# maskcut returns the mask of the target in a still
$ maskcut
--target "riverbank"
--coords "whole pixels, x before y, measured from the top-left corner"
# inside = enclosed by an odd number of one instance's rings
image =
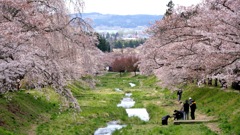
[[[85,135],[92,134],[99,128],[106,127],[108,122],[117,121],[121,124],[127,126],[119,130],[116,131],[112,134],[119,135],[117,134],[132,135],[136,134],[141,135],[164,134],[182,134],[189,135],[194,133],[196,135],[214,135],[218,133],[205,124],[179,125],[173,125],[173,119],[169,119],[169,126],[161,126],[161,117],[168,114],[172,115],[174,110],[179,108],[176,93],[170,91],[162,88],[156,85],[157,79],[153,76],[148,77],[139,75],[135,76],[129,74],[125,74],[120,78],[118,73],[110,73],[105,75],[96,77],[96,81],[97,85],[94,89],[90,89],[87,85],[83,85],[80,81],[70,85],[69,87],[77,98],[82,110],[80,113],[75,112],[74,110],[65,106],[65,101],[52,90],[48,88],[41,91],[35,91],[31,90],[27,91],[21,91],[14,93],[9,93],[6,95],[1,95],[0,102],[1,102],[0,121],[0,132],[9,135],[24,135],[28,134],[32,135],[39,134],[49,135],[62,134],[66,135],[81,134]],[[189,86],[183,91],[183,99],[187,98],[190,96],[196,100],[198,107],[196,113],[196,119],[206,119],[212,116],[219,118],[218,124],[213,125],[221,129],[221,133],[228,133],[237,134],[238,130],[237,123],[234,126],[234,122],[239,122],[239,100],[239,94],[234,96],[230,92],[228,97],[221,91],[218,96],[218,90],[214,90],[209,93],[207,89],[200,89],[195,91],[195,87]],[[128,117],[125,109],[121,107],[117,107],[117,105],[125,95],[125,93],[132,93],[132,98],[137,103],[131,108],[146,108],[147,111],[150,117],[149,121],[143,121],[136,117]],[[227,119],[229,114],[232,118],[224,127],[221,123]],[[231,110],[238,108],[231,113],[227,110],[222,117],[222,110],[227,108]],[[132,87],[128,84],[131,83],[136,84],[136,86]],[[212,110],[210,106],[215,106]],[[211,100],[212,95],[214,100]]]

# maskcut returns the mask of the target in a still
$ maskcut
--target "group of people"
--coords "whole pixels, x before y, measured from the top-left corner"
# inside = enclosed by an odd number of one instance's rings
[[[180,119],[187,120],[189,119],[189,110],[191,110],[190,115],[191,113],[191,119],[194,120],[195,118],[195,113],[196,107],[197,109],[196,103],[190,96],[188,101],[187,99],[184,103],[180,101],[180,107],[179,111],[177,110],[173,111],[176,113],[176,112],[178,113],[182,113],[182,115],[179,115],[179,117],[174,118],[178,120]],[[181,116],[183,117],[180,117]]]
[[[185,103],[181,102],[182,92],[183,94],[182,89],[179,89],[177,92],[178,98],[178,102],[179,100],[180,106],[181,106],[179,110],[174,110],[174,112],[173,116],[174,120],[188,120],[189,118],[189,110],[191,110],[190,115],[191,113],[191,119],[194,120],[195,118],[195,111],[197,107],[196,104],[196,103],[190,96],[188,100],[185,100]],[[170,115],[165,115],[167,116],[162,117],[162,125],[168,125],[168,119],[171,118],[171,116]]]

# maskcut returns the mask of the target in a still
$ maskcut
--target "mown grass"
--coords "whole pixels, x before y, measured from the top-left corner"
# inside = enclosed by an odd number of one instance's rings
[[[0,126],[0,133],[9,134],[28,134],[32,132],[38,135],[90,135],[94,133],[94,131],[101,127],[105,127],[107,122],[117,120],[128,126],[118,131],[114,132],[115,135],[156,135],[160,134],[167,135],[178,134],[193,135],[214,135],[215,133],[211,131],[203,124],[187,125],[181,125],[175,126],[172,119],[169,120],[169,126],[161,126],[161,117],[168,114],[172,114],[174,109],[178,109],[178,105],[176,105],[176,94],[166,89],[164,89],[156,85],[157,79],[153,76],[148,77],[139,75],[135,76],[127,73],[125,73],[120,77],[118,73],[109,73],[105,75],[96,77],[97,84],[95,89],[90,89],[88,85],[82,81],[77,81],[69,85],[68,88],[72,90],[80,105],[82,110],[79,114],[75,110],[71,108],[60,111],[61,97],[51,89],[46,89],[42,91],[22,91],[15,93],[9,93],[8,96],[13,97],[11,101],[7,101],[4,94],[0,99],[1,106],[0,111],[0,120],[5,124]],[[147,122],[141,121],[139,118],[135,117],[128,118],[125,109],[117,106],[117,105],[124,96],[125,92],[132,92],[132,97],[136,102],[134,108],[146,108],[150,116],[150,120]],[[206,94],[193,91],[190,87],[184,93],[183,97],[185,98],[189,96],[198,99],[203,96],[198,96],[198,94]],[[197,100],[198,108],[205,108],[201,110],[210,115],[216,115],[217,113],[213,112],[218,109],[216,108],[210,110],[207,108],[201,107],[201,103]],[[12,113],[8,108],[8,105],[16,106],[24,113],[20,115]],[[206,99],[203,99],[204,104],[209,104],[210,100],[205,95]],[[136,87],[130,87],[129,82],[136,84]],[[120,88],[122,92],[115,91],[115,88]],[[234,122],[239,119],[232,118]],[[236,133],[236,129],[235,131],[225,133]],[[89,79],[89,77],[84,77],[83,79]],[[219,98],[225,94],[217,96]],[[235,127],[231,127],[233,130]]]

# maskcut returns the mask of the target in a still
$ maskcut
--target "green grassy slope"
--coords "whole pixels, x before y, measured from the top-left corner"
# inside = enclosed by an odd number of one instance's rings
[[[189,86],[186,90],[183,95],[183,98],[186,99],[191,96],[197,102],[197,106],[198,110],[200,110],[205,114],[217,117],[219,120],[219,126],[225,134],[235,134],[239,135],[240,133],[240,128],[239,124],[240,120],[240,94],[235,92],[226,92],[219,88],[211,87],[204,87],[200,88],[193,86]]]
[[[103,76],[98,76],[96,79],[97,84],[95,90],[90,90],[88,86],[81,81],[68,85],[81,106],[82,112],[78,113],[71,108],[60,109],[60,104],[64,105],[64,102],[60,102],[61,97],[60,97],[51,89],[45,89],[42,91],[22,91],[14,93],[9,93],[4,95],[0,95],[0,134],[12,135],[23,135],[28,134],[35,135],[88,135],[93,134],[96,129],[102,127],[106,126],[106,123],[113,120],[117,120],[128,126],[114,133],[116,135],[155,135],[162,134],[166,135],[177,134],[181,134],[190,135],[194,133],[196,135],[212,135],[216,134],[206,127],[205,124],[181,125],[175,126],[172,119],[169,120],[169,126],[161,126],[161,117],[168,114],[172,114],[174,110],[179,108],[179,106],[176,102],[176,93],[173,93],[156,85],[156,77],[152,76],[148,77],[144,76],[133,76],[129,74],[125,74],[120,78],[118,73],[109,73]],[[238,134],[238,128],[235,124],[239,121],[239,110],[233,108],[239,108],[235,102],[239,102],[239,94],[234,96],[234,93],[223,93],[218,95],[219,91],[218,90],[209,92],[207,88],[201,91],[193,87],[189,87],[184,90],[183,98],[187,98],[190,96],[197,100],[198,110],[210,115],[218,116],[220,120],[220,126],[225,133]],[[136,117],[128,118],[125,109],[117,107],[126,92],[132,92],[132,98],[136,101],[135,108],[146,108],[150,116],[150,121],[145,122]],[[230,113],[232,118],[225,124],[221,123],[227,119]],[[223,113],[219,113],[226,107],[234,112],[228,111]],[[130,87],[129,82],[135,83],[137,87]],[[230,96],[232,100],[226,100],[229,98],[224,94],[232,94]],[[115,88],[121,88],[122,92],[115,91]],[[210,97],[212,94],[217,103],[215,103]],[[228,103],[225,107],[221,104],[228,102]],[[214,106],[216,107],[214,108],[205,105]]]
[[[51,100],[48,101],[43,93],[44,92],[30,91],[20,91],[18,92],[8,93],[0,96],[0,130],[2,134],[27,134],[27,130],[31,129],[33,125],[38,124],[42,122],[51,118],[51,114],[53,114],[57,112],[58,108],[58,101],[54,100],[53,97],[49,97]],[[51,95],[54,96],[59,96],[57,95]]]

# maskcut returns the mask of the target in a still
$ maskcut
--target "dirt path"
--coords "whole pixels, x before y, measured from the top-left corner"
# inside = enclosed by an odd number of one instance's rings
[[[28,130],[28,135],[36,135],[36,130],[37,126],[38,125],[35,124],[31,125],[31,127],[29,131]]]
[[[35,121],[39,121],[36,123],[34,123],[32,124],[27,132],[28,135],[36,135],[37,133],[36,134],[37,127],[41,124],[49,121],[50,119],[50,115],[44,114],[46,115],[40,115],[38,119]]]
[[[211,123],[207,123],[203,124],[206,125],[209,129],[218,134],[221,134],[221,130],[218,126],[218,123],[216,122],[212,122]],[[196,119],[199,120],[215,120],[217,119],[211,116],[208,116],[199,112],[196,112]]]

